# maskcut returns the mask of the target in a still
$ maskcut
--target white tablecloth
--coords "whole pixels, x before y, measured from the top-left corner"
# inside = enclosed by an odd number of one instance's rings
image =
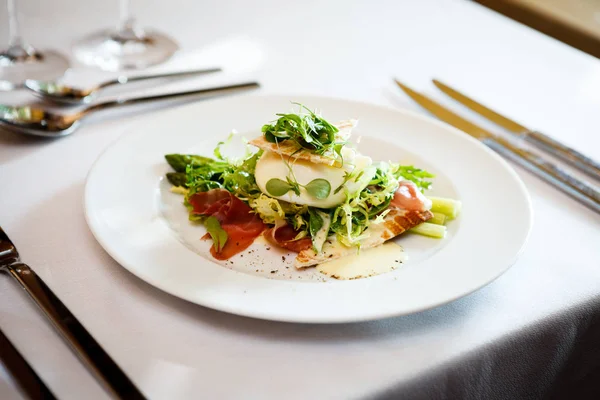
[[[501,398],[543,395],[575,356],[599,349],[589,335],[599,331],[600,297],[600,217],[522,170],[517,169],[531,193],[536,219],[526,251],[506,274],[478,292],[440,308],[410,316],[367,323],[323,326],[276,323],[239,317],[206,309],[163,293],[131,275],[108,256],[92,236],[84,221],[82,197],[87,172],[99,154],[150,112],[157,112],[157,107],[98,115],[74,135],[58,140],[40,140],[0,131],[0,222],[25,258],[150,399],[218,398],[359,398],[364,397],[483,398],[484,394]],[[447,102],[428,81],[436,76],[510,115],[600,159],[600,61],[467,1],[248,1],[194,2],[181,0],[144,2],[131,2],[139,21],[170,33],[183,47],[179,55],[163,68],[176,69],[218,64],[227,69],[223,75],[148,89],[155,91],[255,78],[263,84],[263,92],[319,94],[356,99],[422,111],[396,90],[390,78],[396,77]],[[0,280],[0,326],[56,394],[63,399],[99,399],[107,397],[17,285],[5,275]],[[118,3],[70,0],[47,2],[20,0],[24,37],[39,47],[54,47],[67,52],[71,42],[89,32],[115,23]],[[68,78],[88,82],[100,79],[105,75],[78,68]],[[0,373],[0,398],[14,398],[16,394]],[[16,101],[17,95],[3,93],[0,102]],[[1,22],[0,43],[6,42],[7,32]],[[589,368],[598,368],[597,358],[589,358]],[[582,351],[581,337],[593,343]],[[5,9],[0,11],[0,21],[6,21]]]

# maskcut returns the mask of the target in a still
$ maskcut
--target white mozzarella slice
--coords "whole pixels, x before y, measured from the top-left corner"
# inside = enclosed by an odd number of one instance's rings
[[[345,190],[335,191],[343,183],[347,173],[357,172],[355,176],[364,171],[358,180],[352,179],[345,183],[345,186],[350,193],[355,193],[365,188],[373,177],[375,169],[370,158],[356,153],[351,149],[344,148],[344,165],[340,167],[335,167],[323,164],[317,164],[304,160],[295,160],[266,150],[257,163],[255,173],[256,182],[262,192],[272,197],[293,203],[311,206],[319,208],[333,208],[345,201]],[[325,179],[331,184],[331,190],[329,196],[324,199],[318,199],[307,192],[304,187],[300,187],[300,196],[291,191],[281,196],[274,196],[266,190],[267,181],[275,178],[286,182],[289,178],[304,186],[315,179]]]

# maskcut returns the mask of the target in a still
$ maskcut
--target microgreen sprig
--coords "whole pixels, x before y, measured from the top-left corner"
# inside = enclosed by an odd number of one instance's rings
[[[299,106],[299,110],[297,114],[292,113],[284,114],[276,114],[279,118],[271,124],[267,124],[262,127],[262,131],[267,141],[273,143],[279,143],[287,140],[291,140],[295,142],[302,148],[310,150],[320,155],[331,154],[336,154],[341,157],[341,149],[345,143],[336,142],[336,133],[340,132],[336,127],[317,114],[300,103],[292,103]]]
[[[328,197],[331,191],[331,184],[326,179],[318,178],[311,181],[307,185],[302,185],[297,182],[293,181],[288,178],[287,182],[277,178],[271,178],[266,185],[266,189],[269,194],[277,197],[282,196],[292,190],[296,195],[300,195],[300,187],[303,187],[309,194],[317,199],[324,199]]]

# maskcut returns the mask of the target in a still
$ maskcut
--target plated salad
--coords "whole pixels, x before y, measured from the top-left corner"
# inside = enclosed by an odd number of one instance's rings
[[[203,239],[212,239],[211,255],[217,260],[226,260],[243,251],[262,235],[271,244],[297,253],[294,264],[299,269],[319,265],[352,256],[367,249],[378,247],[393,238],[408,231],[436,238],[443,238],[446,233],[445,223],[459,214],[461,202],[451,199],[425,196],[424,192],[432,187],[433,174],[411,165],[402,165],[391,162],[375,162],[369,157],[360,153],[350,139],[356,120],[330,123],[319,114],[298,103],[298,111],[277,116],[276,120],[263,126],[261,135],[247,142],[247,153],[242,157],[232,158],[225,155],[229,141],[220,142],[214,150],[214,157],[183,154],[168,154],[164,157],[174,171],[165,175],[173,186],[172,191],[184,195],[184,204],[189,211],[189,220],[205,225],[207,232]]]

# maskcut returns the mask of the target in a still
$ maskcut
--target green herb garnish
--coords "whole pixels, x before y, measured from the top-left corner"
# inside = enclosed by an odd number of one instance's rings
[[[303,105],[298,103],[293,103],[300,107],[298,114],[291,113],[287,114],[275,114],[280,117],[272,124],[267,124],[262,127],[262,131],[267,141],[273,143],[278,143],[288,140],[292,140],[302,148],[310,150],[317,154],[322,155],[328,154],[341,157],[341,149],[344,143],[336,142],[336,133],[340,131],[326,120]]]
[[[269,194],[276,197],[282,196],[290,191],[294,191],[298,195],[300,195],[299,187],[304,187],[310,195],[318,199],[324,199],[329,196],[331,189],[331,185],[327,180],[320,178],[315,179],[311,181],[306,185],[302,185],[288,178],[287,182],[277,178],[271,178],[266,185],[266,189]]]
[[[306,185],[304,187],[310,195],[318,199],[324,199],[328,197],[330,193],[331,189],[331,185],[327,180],[320,178],[313,180]]]
[[[413,182],[422,191],[429,189],[432,183],[429,179],[436,176],[422,169],[417,168],[411,165],[410,166],[392,165],[392,172],[397,179],[402,178]]]
[[[222,229],[221,225],[217,218],[213,216],[209,216],[204,222],[204,226],[205,226],[213,241],[213,243],[217,252],[221,251],[225,245],[228,239],[228,235],[226,231]]]
[[[293,190],[293,186],[287,182],[277,178],[272,178],[267,182],[266,187],[267,192],[273,196],[279,197],[284,195],[291,190]]]

